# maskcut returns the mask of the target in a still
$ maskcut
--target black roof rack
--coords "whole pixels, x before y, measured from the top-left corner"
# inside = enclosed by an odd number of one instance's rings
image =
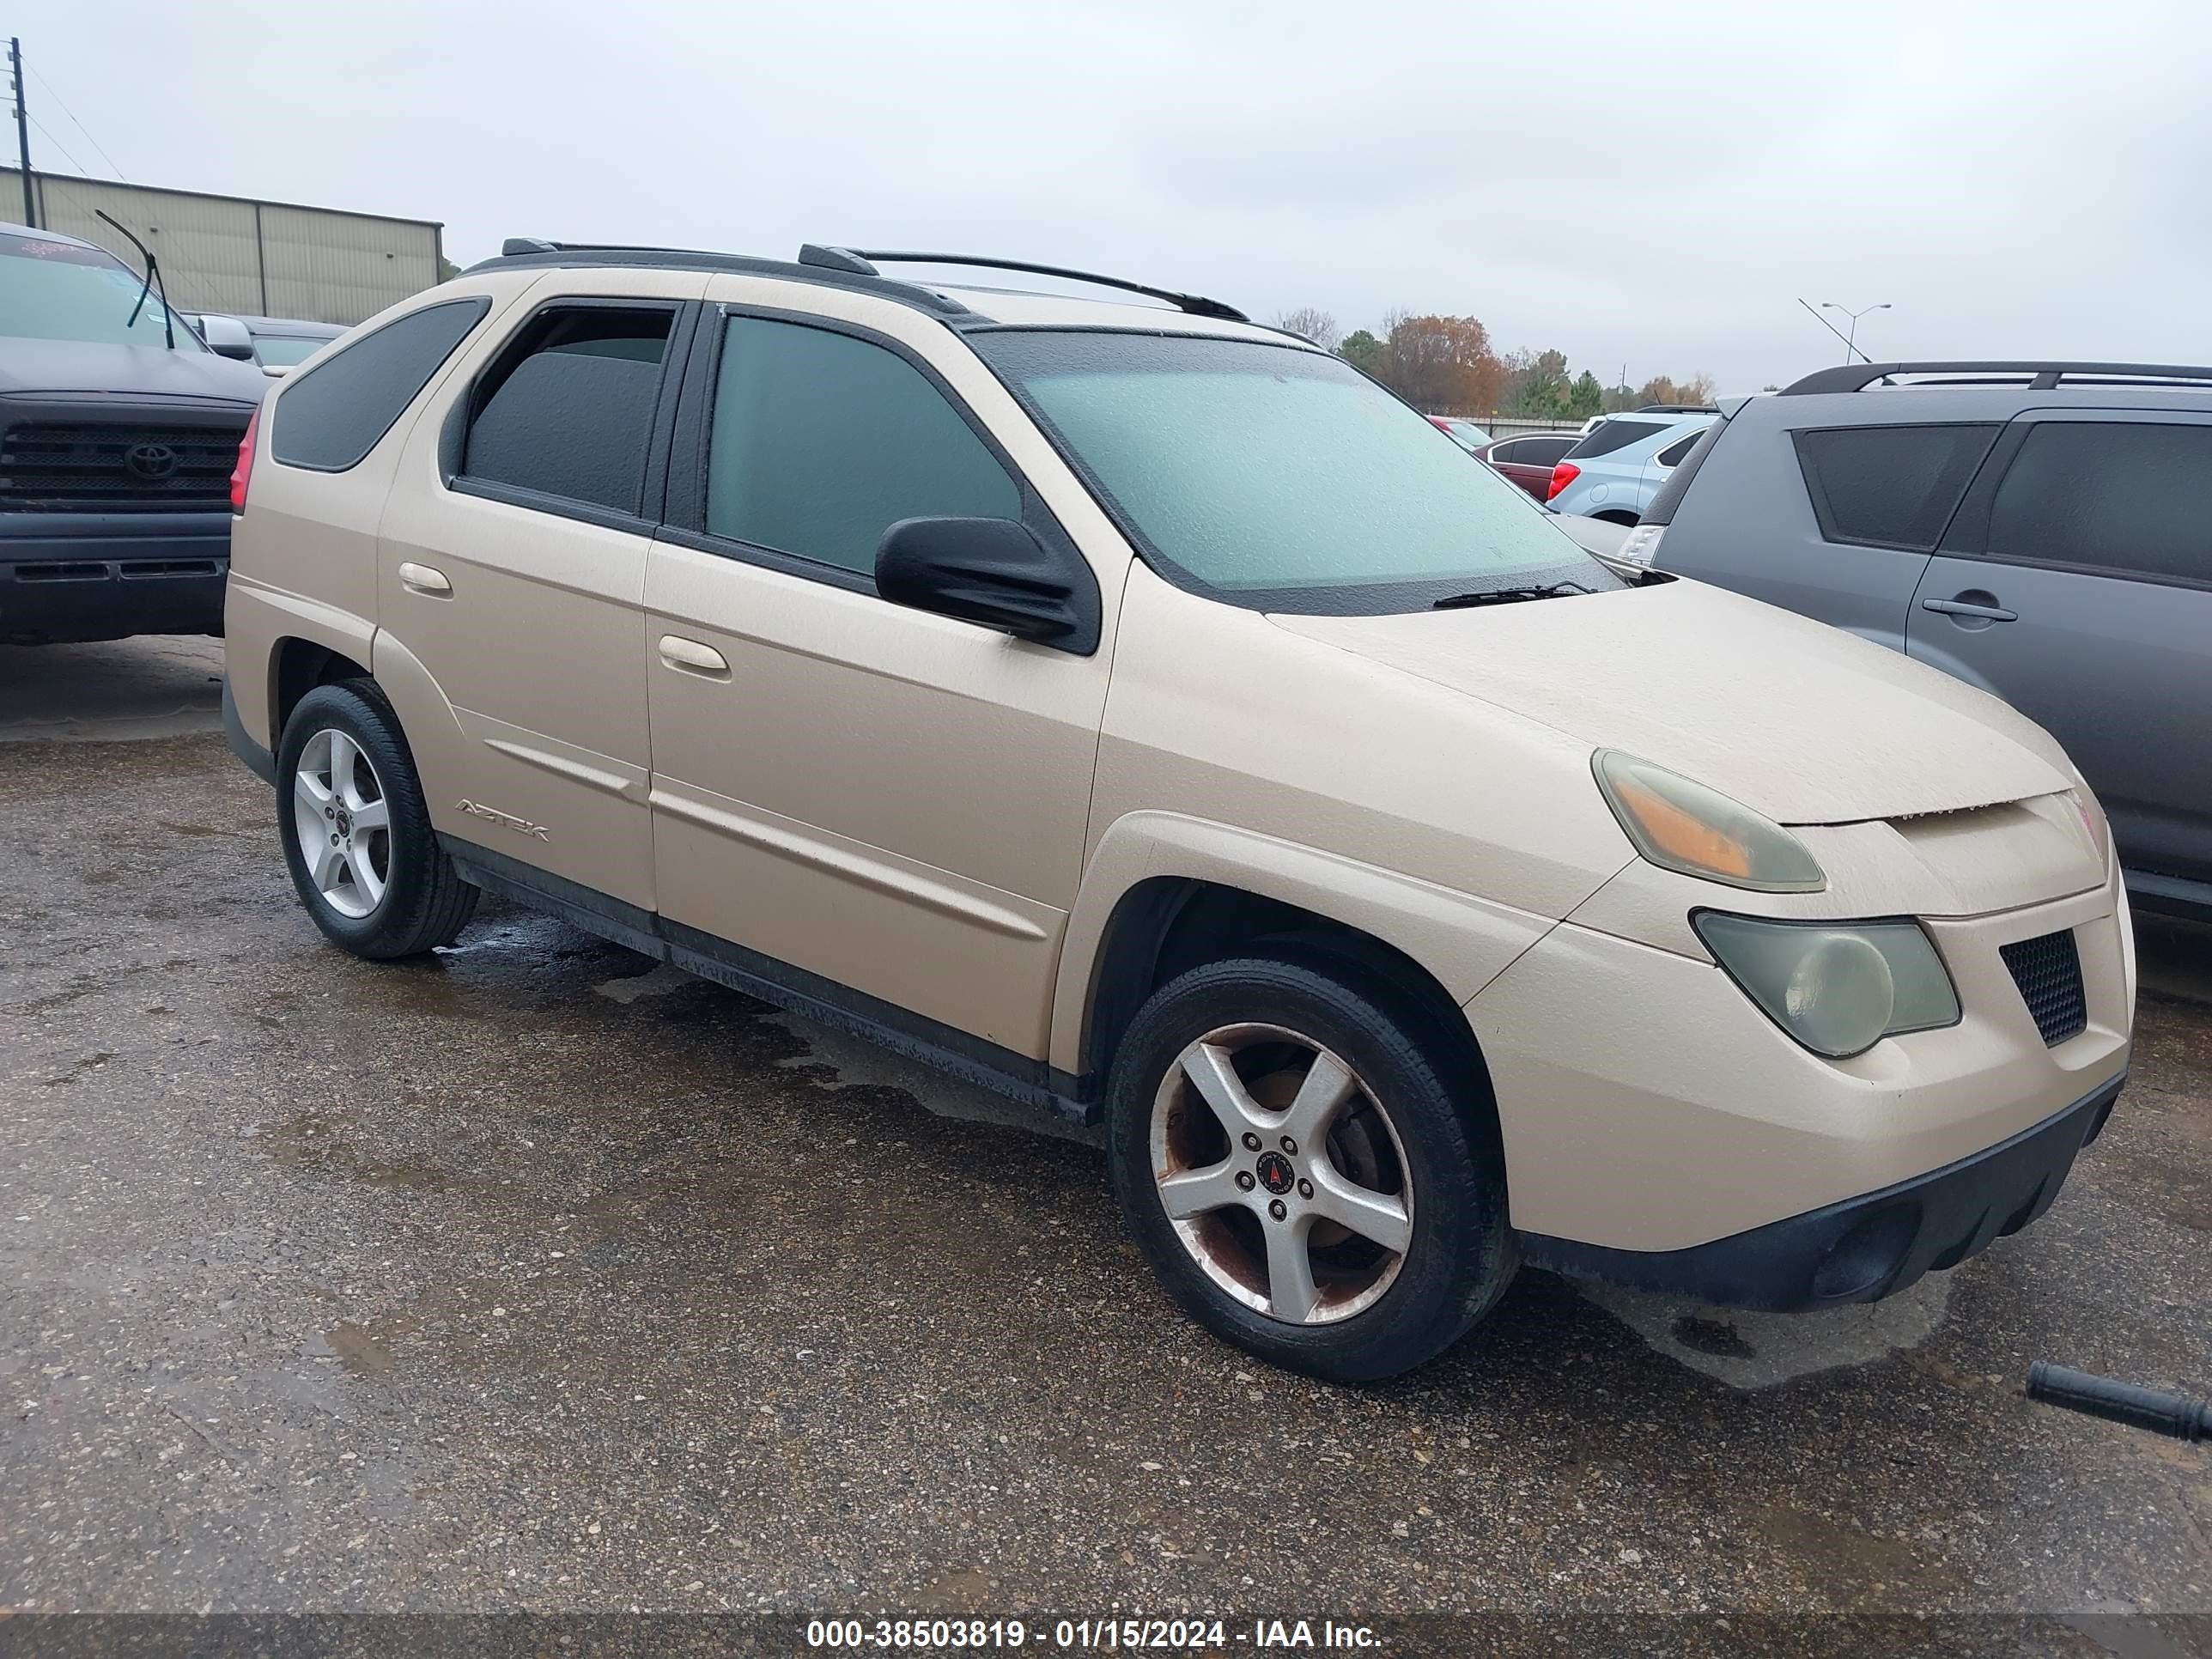
[[[587,264],[690,270],[779,277],[876,294],[939,315],[957,325],[960,319],[981,320],[957,298],[913,283],[856,271],[847,266],[788,262],[759,257],[635,245],[573,243],[526,237],[506,238],[500,255],[472,264],[464,274],[514,268]]]
[[[1717,414],[1721,412],[1717,405],[1710,404],[1652,404],[1640,406],[1629,412],[1635,414]]]
[[[2123,363],[2031,361],[1973,361],[1968,360],[1850,364],[1817,370],[1784,388],[1782,396],[1859,391],[1880,380],[1902,374],[1975,377],[1948,382],[1954,384],[2002,384],[2025,379],[2032,390],[2052,390],[2067,380],[2093,383],[2175,381],[2212,385],[2212,368]]]
[[[875,276],[878,263],[928,264],[1008,270],[1052,276],[1135,293],[1162,301],[1187,313],[1237,322],[1250,322],[1245,313],[1208,297],[1158,288],[1101,274],[1030,262],[990,257],[937,252],[844,248],[807,244],[799,252],[800,263],[855,275]]]

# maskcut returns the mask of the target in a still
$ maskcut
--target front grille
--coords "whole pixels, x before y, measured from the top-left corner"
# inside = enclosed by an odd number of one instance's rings
[[[2081,1033],[2087,1025],[2086,1005],[2076,943],[2072,931],[2063,931],[2001,946],[2001,954],[2046,1045],[2057,1045]]]
[[[98,422],[21,422],[0,434],[0,511],[111,511],[192,510],[228,506],[229,480],[246,424],[241,417],[236,426],[185,426]]]

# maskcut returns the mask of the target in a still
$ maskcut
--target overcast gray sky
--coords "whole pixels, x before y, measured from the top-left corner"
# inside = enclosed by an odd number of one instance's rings
[[[465,264],[513,233],[791,254],[801,240],[951,247],[1085,266],[1215,295],[1262,317],[1304,303],[1370,327],[1392,307],[1480,316],[1501,349],[1556,347],[1607,380],[1710,371],[1727,392],[1783,380],[1842,354],[1795,301],[1893,302],[1860,325],[1875,356],[2034,355],[2199,362],[2212,357],[2212,100],[2203,96],[2212,3],[1182,3],[1054,4],[1051,0],[835,0],[834,3],[287,3],[233,0],[214,9],[135,0],[16,0],[0,17],[24,36],[39,166],[112,175],[97,146],[133,181],[442,220],[448,256]]]

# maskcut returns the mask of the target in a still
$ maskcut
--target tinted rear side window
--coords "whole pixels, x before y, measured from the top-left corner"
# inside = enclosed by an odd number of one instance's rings
[[[831,331],[753,318],[730,319],[720,362],[711,427],[706,520],[711,533],[872,575],[878,545],[889,526],[904,518],[929,516],[1020,518],[1020,490],[988,447],[922,372],[887,348]]]
[[[2015,457],[1992,503],[1988,544],[1992,556],[2116,570],[2158,580],[2212,584],[2212,425],[2051,422],[2035,423]]]
[[[1578,459],[1604,455],[1627,447],[1666,429],[1663,424],[1613,417],[1603,422],[1567,452],[1564,459]]]
[[[345,471],[362,460],[489,308],[489,299],[479,296],[434,304],[396,319],[288,382],[275,405],[270,448],[274,460],[285,465],[331,471]]]
[[[1672,468],[1678,465],[1685,459],[1703,435],[1702,429],[1690,434],[1662,449],[1655,459],[1659,465]]]
[[[2000,428],[1994,424],[1926,424],[1802,430],[1793,435],[1811,502],[1825,540],[1921,551],[1932,551]]]
[[[1515,446],[1510,455],[1504,458],[1516,464],[1551,466],[1565,457],[1577,441],[1571,436],[1550,438],[1537,438],[1522,441]]]
[[[539,313],[477,390],[463,471],[470,478],[636,514],[673,308],[555,307]]]

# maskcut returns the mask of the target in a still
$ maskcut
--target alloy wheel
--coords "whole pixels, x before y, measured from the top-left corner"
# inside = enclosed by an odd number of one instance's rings
[[[356,921],[374,912],[387,890],[392,866],[390,816],[383,786],[369,757],[352,738],[333,727],[314,732],[300,753],[293,793],[295,833],[309,877],[323,900],[341,915]]]
[[[1244,1024],[1214,1029],[1184,1049],[1156,1091],[1151,1125],[1152,1164],[1161,1202],[1182,1245],[1214,1285],[1249,1309],[1286,1323],[1320,1324],[1347,1319],[1372,1305],[1395,1281],[1411,1245],[1413,1194],[1404,1146],[1382,1104],[1349,1065],[1317,1040],[1275,1024]]]

